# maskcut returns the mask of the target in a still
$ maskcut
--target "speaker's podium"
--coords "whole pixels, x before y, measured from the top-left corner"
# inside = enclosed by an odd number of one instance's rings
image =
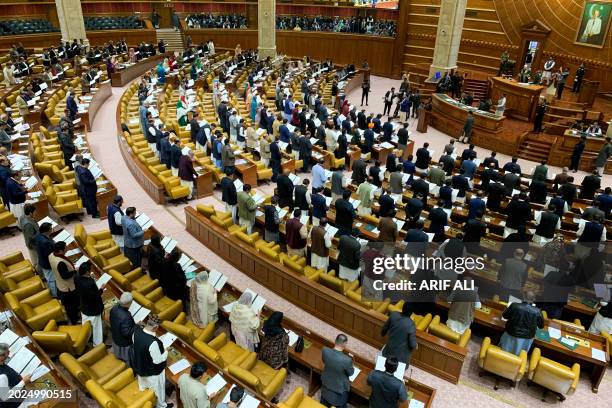
[[[584,103],[588,106],[592,106],[596,97],[598,89],[600,82],[598,81],[594,81],[583,79],[578,96],[577,102]]]

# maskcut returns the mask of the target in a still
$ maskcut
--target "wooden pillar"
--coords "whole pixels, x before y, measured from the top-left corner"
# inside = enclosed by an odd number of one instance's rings
[[[260,60],[269,57],[276,58],[276,43],[275,14],[275,0],[259,0],[258,5],[258,56]]]
[[[84,22],[80,0],[55,0],[58,18],[61,30],[62,37],[62,41],[71,42],[75,39],[80,41],[81,39],[85,45],[89,45],[85,29]]]
[[[429,73],[431,78],[437,72],[444,73],[457,68],[457,61],[461,39],[466,8],[467,0],[441,0],[440,13],[438,23],[436,39],[433,60]]]
[[[399,0],[398,9],[398,18],[396,24],[396,36],[394,42],[394,47],[391,76],[397,78],[401,77],[403,69],[403,65],[406,42],[406,38],[408,19],[408,15],[410,7],[409,0]]]

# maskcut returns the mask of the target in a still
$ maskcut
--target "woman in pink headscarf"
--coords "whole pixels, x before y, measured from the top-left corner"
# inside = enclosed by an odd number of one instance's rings
[[[350,107],[347,99],[344,99],[344,101],[342,105],[341,110],[342,115],[343,115],[348,118],[349,117]]]

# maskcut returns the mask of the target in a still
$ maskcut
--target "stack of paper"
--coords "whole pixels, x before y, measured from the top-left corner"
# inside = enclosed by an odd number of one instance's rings
[[[394,374],[393,375],[397,378],[403,382],[404,375],[406,368],[406,364],[401,362],[400,362]],[[375,370],[386,372],[385,367],[386,358],[382,356],[378,356],[376,360]]]
[[[60,233],[53,237],[53,241],[57,243],[58,242],[64,242],[68,244],[74,241],[74,239],[70,233],[66,230],[62,230]]]
[[[177,338],[177,336],[172,333],[168,332],[167,332],[158,338],[162,342],[164,349],[168,349],[174,342]]]
[[[217,373],[216,375],[209,380],[206,384],[206,391],[208,396],[210,397],[214,394],[220,391],[227,383],[221,374]]]
[[[228,277],[222,273],[214,269],[212,269],[209,273],[209,283],[219,292],[220,292],[228,280]]]
[[[43,224],[44,223],[50,223],[53,229],[54,228],[58,226],[58,225],[55,221],[48,216],[38,221],[38,224],[39,226]]]
[[[175,375],[185,370],[190,367],[190,363],[187,359],[183,358],[175,363],[168,367],[172,373],[173,374]]]
[[[149,315],[150,311],[149,309],[145,308],[133,300],[130,306],[129,311],[132,315],[136,324],[142,321]]]
[[[145,231],[150,228],[153,224],[153,222],[146,214],[142,213],[135,218],[135,221],[139,224],[141,228]]]
[[[80,266],[84,263],[89,261],[89,259],[88,257],[83,255],[76,261],[74,265],[77,270],[78,270]]]
[[[170,253],[177,245],[177,241],[169,236],[165,236],[161,241],[161,245],[166,253]]]

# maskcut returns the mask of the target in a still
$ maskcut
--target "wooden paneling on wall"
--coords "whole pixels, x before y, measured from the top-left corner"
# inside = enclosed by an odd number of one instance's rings
[[[317,32],[307,32],[277,31],[277,49],[279,53],[295,57],[300,57],[307,55],[317,60],[331,57],[336,64],[347,64],[353,62],[358,66],[365,58],[369,62],[372,72],[377,75],[391,76],[394,43],[394,39],[372,36]],[[239,43],[242,49],[257,49],[257,30],[231,30],[195,29],[187,31],[195,44],[212,39],[217,47],[228,48],[233,48]]]

